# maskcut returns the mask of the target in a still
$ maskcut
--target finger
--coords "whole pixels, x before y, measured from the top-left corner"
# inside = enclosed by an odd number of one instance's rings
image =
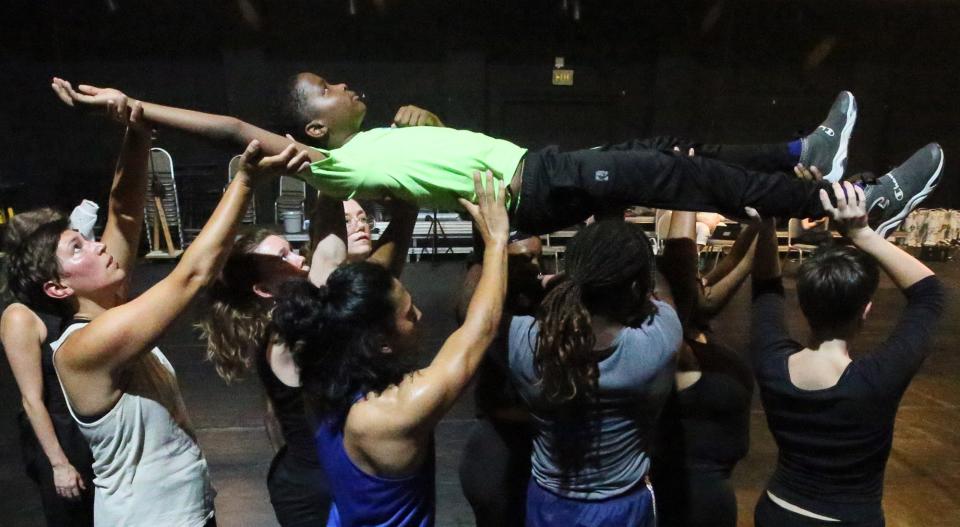
[[[829,200],[829,196],[826,189],[819,189],[819,195],[821,204],[825,212],[826,212],[836,219],[836,209]]]
[[[424,126],[426,125],[428,120],[428,116],[427,112],[423,111],[418,114],[416,121],[416,126]]]
[[[120,122],[126,122],[128,119],[128,100],[125,96],[119,100],[116,108],[117,114],[117,120]]]
[[[309,160],[308,153],[305,151],[301,150],[289,161],[286,166],[288,171],[295,171],[293,170],[299,171],[302,166],[306,161],[307,165]]]
[[[258,140],[254,139],[248,145],[245,150],[241,155],[241,164],[251,163],[255,163],[262,155],[260,143]]]
[[[96,95],[100,93],[102,89],[94,86],[83,84],[77,85],[77,91],[84,94],[89,95]]]
[[[800,164],[798,164],[792,168],[794,172],[797,177],[803,179],[803,172]]]
[[[67,91],[59,84],[56,82],[51,83],[51,87],[59,99],[66,104],[70,106],[74,106],[74,101],[69,95]]]
[[[844,210],[846,203],[846,198],[845,194],[841,185],[837,183],[832,184],[834,195],[837,201],[837,210]]]
[[[673,149],[674,152],[678,152],[678,153],[680,152],[680,148],[678,146],[674,146]]]
[[[468,212],[475,221],[479,221],[479,217],[480,211],[478,206],[467,200],[463,198],[457,198],[462,207]]]
[[[823,175],[821,171],[818,167],[814,166],[813,165],[810,169],[814,176],[816,181],[819,181],[823,179]]]
[[[848,204],[853,207],[858,207],[859,203],[854,187],[849,181],[844,181],[843,184],[846,197],[847,195]]]
[[[478,205],[482,202],[482,198],[484,191],[481,181],[481,173],[478,171],[473,171],[473,182],[474,180],[475,194]]]
[[[407,106],[402,106],[398,111],[394,119],[394,123],[399,126],[405,126],[408,121],[408,116],[409,110]]]
[[[693,157],[695,156],[695,152],[694,148],[690,147],[688,151],[688,155],[689,157]]]
[[[489,207],[495,204],[497,199],[494,194],[495,190],[494,183],[494,179],[492,171],[487,170],[485,176],[486,182],[485,186],[486,186],[487,191],[485,195],[485,201],[488,207]]]
[[[297,173],[309,170],[311,163],[308,159],[307,161],[303,162],[299,168],[298,167]]]
[[[855,185],[854,187],[858,202],[861,208],[865,210],[865,193],[863,189]]]
[[[287,133],[286,135],[285,133],[285,137],[290,140],[290,141],[295,143],[297,142],[296,140],[291,134]]]
[[[131,123],[138,124],[142,122],[143,107],[140,101],[136,101],[132,106],[130,112],[130,119],[129,119]]]
[[[84,482],[83,478],[78,476],[77,479],[77,483],[80,489],[84,490],[84,492],[87,488]]]

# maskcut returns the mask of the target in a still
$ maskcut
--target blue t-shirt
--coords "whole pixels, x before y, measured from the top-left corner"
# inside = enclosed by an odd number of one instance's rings
[[[429,454],[423,464],[415,473],[408,476],[393,478],[373,476],[365,473],[352,462],[344,448],[343,439],[344,416],[331,416],[320,420],[315,439],[319,457],[329,480],[333,501],[327,527],[433,527],[435,519],[435,455],[432,442]]]
[[[509,361],[512,379],[530,410],[536,429],[532,457],[532,476],[539,485],[563,497],[592,500],[611,498],[631,490],[649,471],[649,461],[646,451],[657,418],[672,389],[676,355],[682,339],[681,324],[673,308],[663,302],[655,301],[658,312],[651,321],[638,328],[624,328],[612,345],[613,351],[599,363],[598,389],[595,400],[587,407],[578,426],[562,425],[563,408],[548,401],[542,396],[533,358],[539,329],[533,317],[514,317],[511,324],[509,342]],[[576,473],[570,474],[562,470],[561,450],[573,438],[592,446],[584,452],[584,462]]]

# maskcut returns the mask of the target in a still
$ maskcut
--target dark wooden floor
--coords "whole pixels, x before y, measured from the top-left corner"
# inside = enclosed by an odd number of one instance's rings
[[[956,351],[960,330],[960,312],[953,293],[960,287],[960,265],[951,262],[930,264],[949,284],[948,313],[933,343],[934,350],[906,394],[898,416],[895,440],[886,475],[885,508],[889,526],[960,526],[960,357]],[[276,526],[266,492],[265,477],[272,455],[262,424],[262,398],[255,378],[229,387],[218,379],[209,363],[203,362],[203,350],[190,326],[195,315],[188,312],[158,344],[177,367],[181,387],[207,457],[219,495],[216,502],[218,523],[224,526]],[[37,495],[20,464],[15,417],[19,409],[19,395],[5,360],[0,364],[0,526],[43,526]],[[404,279],[425,316],[424,361],[453,329],[452,304],[464,270],[462,262],[447,262],[435,267],[427,262],[409,265]],[[461,493],[456,468],[472,419],[472,398],[466,395],[437,429],[438,461],[438,526],[473,526],[472,514]],[[776,449],[756,400],[752,417],[751,451],[733,474],[740,505],[740,526],[752,526],[752,508],[775,463]],[[867,352],[890,328],[903,299],[889,281],[883,280],[864,337],[855,347]],[[741,348],[746,341],[748,294],[746,287],[718,319],[717,327],[728,343]],[[167,265],[145,264],[138,268],[137,280],[141,288],[154,282],[170,270]],[[799,337],[803,335],[799,311],[792,296],[790,323]]]

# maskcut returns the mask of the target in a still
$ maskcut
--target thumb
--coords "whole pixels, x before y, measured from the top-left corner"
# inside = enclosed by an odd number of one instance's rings
[[[82,93],[89,95],[97,95],[103,90],[94,86],[84,84],[80,84],[77,86],[77,90]]]
[[[255,139],[250,142],[245,150],[242,155],[242,161],[248,163],[256,163],[262,156],[262,151],[258,140]]]

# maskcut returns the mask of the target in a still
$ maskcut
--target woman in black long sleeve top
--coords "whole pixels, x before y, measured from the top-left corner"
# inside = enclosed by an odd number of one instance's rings
[[[928,353],[927,343],[943,310],[944,290],[930,269],[867,228],[862,191],[847,184],[845,189],[835,185],[838,208],[827,208],[855,246],[824,248],[802,265],[797,279],[801,307],[812,329],[816,346],[806,347],[790,339],[784,321],[784,298],[774,235],[769,232],[758,243],[754,275],[751,338],[752,359],[769,426],[779,447],[778,465],[755,511],[755,525],[785,527],[796,525],[885,525],[881,504],[884,470],[891,449],[895,417],[901,397]],[[846,350],[870,309],[870,298],[877,287],[877,262],[903,292],[908,302],[890,336],[873,352],[852,360]]]

